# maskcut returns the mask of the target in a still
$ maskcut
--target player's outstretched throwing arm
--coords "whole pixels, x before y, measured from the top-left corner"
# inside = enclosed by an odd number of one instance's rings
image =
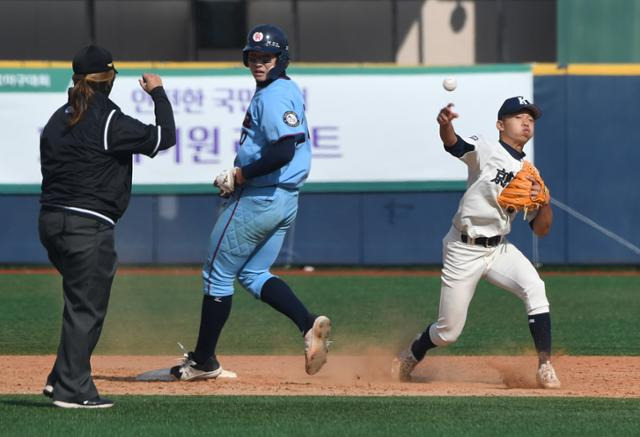
[[[461,158],[468,152],[475,150],[475,146],[465,141],[459,136],[457,135],[453,126],[453,120],[459,117],[459,114],[453,111],[454,103],[449,103],[448,105],[440,110],[437,117],[437,121],[439,125],[439,133],[446,151],[457,158]],[[468,160],[462,159],[468,164],[469,164]]]
[[[437,121],[440,126],[439,130],[441,139],[446,147],[451,147],[455,145],[458,141],[458,139],[452,123],[454,119],[460,116],[452,110],[453,106],[455,106],[451,103],[445,107],[441,109],[437,117]]]

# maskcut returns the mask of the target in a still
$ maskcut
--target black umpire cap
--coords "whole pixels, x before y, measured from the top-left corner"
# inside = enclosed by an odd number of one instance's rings
[[[73,72],[77,74],[87,74],[105,72],[112,70],[118,73],[113,64],[113,59],[111,53],[107,50],[96,45],[90,45],[80,50],[73,58]]]
[[[504,116],[514,114],[525,111],[529,111],[532,115],[536,121],[541,115],[541,111],[536,105],[532,103],[528,100],[521,96],[517,96],[505,100],[499,110],[498,115],[498,119],[501,120]]]

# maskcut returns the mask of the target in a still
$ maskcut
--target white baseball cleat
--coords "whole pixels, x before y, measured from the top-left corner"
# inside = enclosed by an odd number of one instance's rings
[[[411,349],[405,349],[396,356],[392,361],[391,372],[392,379],[403,382],[407,382],[411,381],[411,374],[419,362],[414,356]]]
[[[237,379],[237,373],[224,369],[223,368],[221,372],[217,377],[217,379]]]
[[[536,378],[538,385],[542,388],[548,389],[559,388],[561,387],[561,383],[557,377],[554,369],[550,361],[545,361],[547,362],[541,364],[536,374]]]
[[[325,316],[318,316],[315,320],[311,329],[304,335],[305,353],[305,370],[307,374],[312,375],[317,373],[327,361],[328,348],[329,342],[329,337],[331,330],[331,322],[329,318]]]

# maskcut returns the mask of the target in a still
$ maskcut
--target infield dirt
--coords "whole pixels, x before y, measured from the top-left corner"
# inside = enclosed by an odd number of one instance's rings
[[[640,357],[608,356],[559,356],[554,359],[554,365],[563,385],[559,390],[545,390],[537,388],[535,380],[536,360],[535,356],[441,356],[427,357],[414,371],[414,380],[410,383],[393,382],[389,375],[391,356],[372,353],[366,356],[331,355],[328,363],[317,375],[309,376],[304,373],[304,356],[219,356],[222,366],[239,374],[237,379],[188,382],[144,382],[136,380],[136,375],[151,370],[176,365],[176,356],[94,356],[92,362],[94,379],[101,394],[160,395],[257,395],[380,396],[558,396],[635,398],[640,397]],[[4,374],[0,384],[0,394],[35,394],[40,393],[55,356],[23,356],[0,356]]]

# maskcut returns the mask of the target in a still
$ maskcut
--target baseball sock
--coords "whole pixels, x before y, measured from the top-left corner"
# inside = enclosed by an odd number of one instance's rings
[[[194,353],[194,357],[197,363],[203,364],[214,357],[217,343],[223,327],[227,320],[231,310],[232,296],[217,297],[206,295],[203,298],[201,313],[201,319],[197,344]]]
[[[275,276],[266,281],[261,290],[261,300],[288,317],[295,323],[300,331],[304,334],[312,327],[314,318],[285,282]]]
[[[429,330],[431,325],[429,325],[411,345],[411,350],[415,358],[419,361],[423,359],[429,349],[435,348],[437,346],[430,340]]]
[[[536,350],[538,353],[540,365],[545,362],[551,357],[551,327],[550,312],[528,316],[529,324],[529,329],[533,338]]]

